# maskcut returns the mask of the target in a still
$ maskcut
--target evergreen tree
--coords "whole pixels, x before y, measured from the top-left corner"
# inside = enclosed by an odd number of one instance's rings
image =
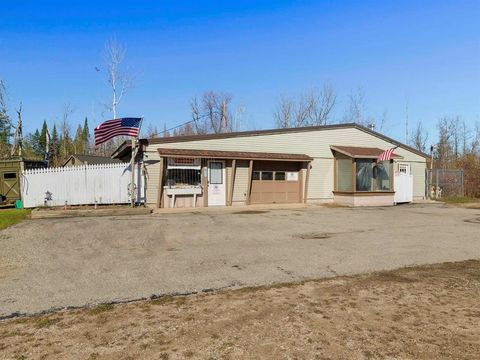
[[[74,153],[79,154],[83,154],[84,152],[84,139],[82,126],[79,124],[77,128],[73,144],[74,146]]]
[[[41,136],[40,132],[37,128],[34,133],[30,136],[30,144],[34,154],[37,157],[41,157],[43,156],[44,148],[42,148],[40,141]]]
[[[50,147],[52,163],[54,166],[58,166],[59,164],[58,158],[60,149],[60,143],[57,128],[55,123],[51,134],[51,142]]]
[[[82,136],[84,152],[87,153],[91,152],[90,151],[90,133],[88,123],[88,119],[89,118],[85,117],[84,124],[82,132]]]
[[[46,120],[44,120],[40,133],[38,141],[39,151],[40,149],[42,153],[45,153],[46,149],[46,145],[47,141],[46,137],[47,137],[48,126],[47,125]]]

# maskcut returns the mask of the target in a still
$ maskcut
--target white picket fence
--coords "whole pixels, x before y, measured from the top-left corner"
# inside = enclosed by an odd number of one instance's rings
[[[88,165],[27,170],[23,172],[21,182],[22,201],[25,208],[44,206],[82,205],[93,204],[113,204],[130,203],[131,166],[127,163],[112,164]],[[134,168],[136,190],[134,195],[137,202],[144,202],[144,183],[139,164]]]

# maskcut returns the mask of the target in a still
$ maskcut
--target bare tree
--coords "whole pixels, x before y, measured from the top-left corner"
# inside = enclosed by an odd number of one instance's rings
[[[336,102],[336,94],[333,88],[330,84],[325,84],[320,90],[316,89],[312,89],[300,96],[297,101],[285,96],[281,97],[277,106],[273,114],[277,128],[298,127],[320,125],[324,125],[328,123],[332,111]]]
[[[235,130],[234,128],[233,115],[231,109],[232,95],[222,92],[207,91],[203,95],[200,101],[195,97],[190,102],[192,121],[194,125],[191,130],[189,129],[184,129],[183,133],[189,132],[191,131],[198,134],[231,132]]]
[[[331,113],[336,103],[337,96],[335,90],[331,84],[327,83],[319,90],[317,89],[313,89],[308,93],[306,97],[308,113],[309,125],[326,125],[330,119]]]
[[[292,99],[285,96],[281,96],[278,105],[274,111],[273,115],[277,128],[288,128],[293,126],[293,122],[295,111],[295,105]]]
[[[112,103],[105,106],[113,113],[113,117],[117,119],[117,107],[121,102],[128,89],[130,89],[133,85],[134,76],[131,70],[124,69],[123,66],[127,49],[125,45],[118,43],[115,37],[114,37],[105,44],[105,51],[107,74],[107,81],[112,91]]]
[[[343,123],[355,123],[366,126],[370,125],[365,117],[366,108],[365,99],[365,93],[363,88],[359,87],[356,91],[351,93],[349,97],[349,106],[343,119]]]
[[[72,140],[71,135],[71,127],[69,119],[70,115],[74,112],[74,108],[68,102],[64,107],[62,116],[60,124],[60,144],[61,155],[64,157],[71,155]]]
[[[418,150],[425,153],[427,150],[428,133],[424,127],[423,126],[421,121],[419,121],[415,129],[413,134],[411,136],[410,142],[413,147]]]

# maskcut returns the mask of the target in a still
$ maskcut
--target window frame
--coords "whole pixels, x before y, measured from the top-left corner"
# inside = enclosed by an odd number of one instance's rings
[[[376,159],[344,157],[340,156],[334,156],[334,192],[352,194],[359,193],[357,194],[382,193],[390,193],[394,192],[394,165],[393,160],[383,162],[384,165],[388,163],[388,167],[386,170],[389,180],[389,190],[378,190],[378,185],[377,172],[375,168],[377,166]],[[345,160],[347,159],[351,160],[351,170],[349,173],[352,179],[351,190],[338,190],[339,178],[339,171],[338,160]],[[371,163],[370,178],[370,188],[367,190],[357,190],[357,168],[358,161]]]

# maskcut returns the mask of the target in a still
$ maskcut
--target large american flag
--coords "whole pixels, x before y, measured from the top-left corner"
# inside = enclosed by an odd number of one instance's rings
[[[394,150],[399,146],[392,148],[386,150],[379,155],[377,159],[377,162],[388,161],[392,159]]]
[[[105,142],[117,136],[127,136],[138,137],[140,125],[143,118],[119,118],[106,121],[101,124],[94,129],[95,145],[96,146],[100,145]]]

